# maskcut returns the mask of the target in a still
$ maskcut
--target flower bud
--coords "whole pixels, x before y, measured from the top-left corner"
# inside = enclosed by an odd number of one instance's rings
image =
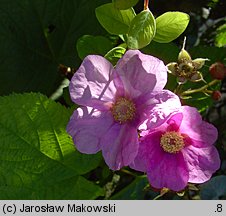
[[[216,90],[217,91],[213,91],[212,95],[211,95],[213,100],[218,101],[220,100],[222,96],[220,91]]]
[[[225,65],[219,62],[215,62],[217,63],[212,64],[209,69],[209,71],[211,75],[214,79],[223,80],[226,76],[226,69]]]

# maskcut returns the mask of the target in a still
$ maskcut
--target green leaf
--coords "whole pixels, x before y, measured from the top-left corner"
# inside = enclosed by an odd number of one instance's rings
[[[208,200],[218,200],[220,199],[225,200],[226,198],[226,186],[225,181],[226,183],[226,176],[224,175],[220,175],[222,176],[218,176],[214,177],[206,183],[202,185],[201,186],[200,193],[201,199]]]
[[[79,57],[83,60],[86,56],[92,54],[96,54],[104,56],[109,50],[113,48],[113,46],[110,40],[105,37],[101,36],[97,36],[85,35],[78,39],[77,44],[76,46]]]
[[[156,29],[156,23],[154,17],[150,11],[146,10],[138,14],[132,21],[129,29],[127,41],[127,44],[130,49],[139,49],[144,47],[148,45],[152,40],[155,35]]]
[[[226,24],[225,24],[221,26],[217,29],[217,32],[215,40],[215,45],[218,47],[222,47],[226,45]]]
[[[100,6],[96,8],[96,16],[101,25],[111,34],[116,34],[116,35],[129,33],[128,32],[129,28],[131,22],[135,16],[135,13],[133,9],[132,8],[125,10],[119,10],[118,7],[117,9],[113,3],[109,3]]]
[[[113,200],[135,200],[144,199],[145,192],[144,189],[148,184],[147,176],[142,176],[138,177],[131,183],[126,187],[124,188],[113,196],[110,198]]]
[[[104,0],[82,0],[78,1],[70,0],[65,1],[59,0],[50,1],[46,0],[15,0],[11,1],[5,0],[1,0],[0,19],[0,78],[0,95],[5,95],[14,92],[25,92],[36,91],[51,95],[60,84],[62,77],[58,69],[58,64],[63,64],[72,67],[79,67],[80,60],[76,53],[75,43],[78,38],[85,34],[99,34],[103,32],[95,17],[95,8],[101,4]]]
[[[122,47],[116,47],[114,48],[108,52],[105,56],[106,59],[110,61],[113,65],[117,65],[116,64],[121,57],[122,59],[122,57],[126,51],[126,49]]]
[[[86,189],[86,185],[82,185],[71,187],[78,181],[86,181],[77,176],[86,173],[97,167],[100,161],[100,155],[84,155],[77,152],[72,141],[71,137],[67,134],[65,129],[71,114],[69,110],[40,94],[35,94],[34,93],[21,95],[16,94],[5,97],[0,97],[0,152],[0,198],[3,199],[59,199],[68,197],[82,199],[85,197],[78,198],[78,191],[82,190],[79,187]],[[101,192],[99,188],[94,185],[90,191],[90,197]],[[67,196],[66,191],[70,192]]]
[[[184,32],[187,27],[188,24],[190,19],[188,14],[180,12],[167,12],[161,15],[162,16],[157,17],[156,22],[156,33],[154,39],[156,42],[163,43],[167,43],[172,41],[175,39]]]
[[[113,4],[114,3],[116,8],[123,10],[128,9],[134,6],[138,3],[139,0],[128,0],[130,1],[126,0],[113,0]]]

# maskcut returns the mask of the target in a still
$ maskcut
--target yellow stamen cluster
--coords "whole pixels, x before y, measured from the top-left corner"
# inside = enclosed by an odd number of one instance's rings
[[[116,101],[113,105],[111,109],[111,111],[115,121],[119,122],[121,124],[125,123],[134,119],[136,110],[135,104],[130,100],[126,98],[122,97],[121,97],[116,100]]]
[[[170,153],[177,153],[184,148],[184,141],[183,136],[179,133],[174,131],[170,131],[163,134],[161,138],[160,144],[164,151]]]

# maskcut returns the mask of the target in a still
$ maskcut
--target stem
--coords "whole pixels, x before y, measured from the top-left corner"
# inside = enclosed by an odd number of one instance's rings
[[[175,94],[179,95],[181,90],[182,85],[180,84],[179,83],[174,91]]]
[[[128,170],[125,169],[121,169],[120,171],[132,176],[137,177],[137,175],[133,173]]]
[[[150,0],[144,0],[144,10],[148,10],[149,8],[148,9],[149,1]]]
[[[160,198],[165,195],[165,194],[169,192],[169,189],[167,188],[163,189],[162,189],[159,195],[154,198],[153,200],[156,200]]]
[[[207,88],[218,83],[219,82],[221,81],[219,80],[214,80],[209,83],[200,88],[192,90],[189,90],[182,93],[181,96],[189,95],[192,94],[205,91]]]

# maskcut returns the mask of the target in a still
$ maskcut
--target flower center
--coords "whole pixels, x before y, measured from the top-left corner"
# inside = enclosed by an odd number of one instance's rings
[[[184,143],[183,136],[179,133],[174,131],[170,131],[163,134],[161,138],[160,144],[164,151],[170,153],[177,153],[181,150],[182,150],[185,144]]]
[[[113,113],[114,120],[120,123],[121,124],[125,123],[134,119],[136,108],[134,103],[130,100],[123,97],[119,97],[113,105],[111,109],[112,115]]]

